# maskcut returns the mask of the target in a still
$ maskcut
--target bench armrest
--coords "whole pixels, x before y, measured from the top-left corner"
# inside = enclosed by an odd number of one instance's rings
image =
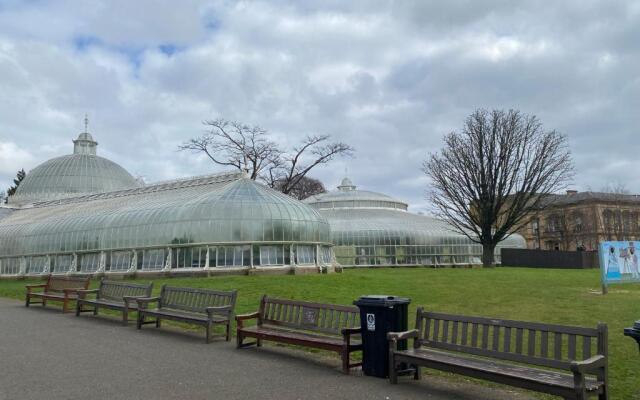
[[[132,299],[135,300],[139,309],[145,308],[146,307],[148,303],[156,302],[160,300],[160,297],[136,297]]]
[[[584,361],[572,361],[570,367],[571,371],[575,373],[586,373],[591,372],[606,365],[606,357],[602,355],[596,355]]]
[[[24,286],[28,289],[34,288],[47,287],[47,284],[31,284],[30,285],[26,285]]]
[[[258,312],[252,312],[254,313],[250,313],[237,315],[235,317],[237,328],[243,328],[243,321],[252,319],[256,319],[260,318],[260,313]]]
[[[232,311],[233,306],[229,305],[225,305],[227,306],[216,306],[206,307],[205,310],[210,317],[213,314],[225,314],[229,315]]]
[[[418,338],[418,330],[414,329],[412,330],[401,332],[391,332],[387,333],[387,339],[390,341],[395,341],[408,339],[413,338]]]
[[[87,294],[95,294],[97,295],[99,291],[99,289],[84,289],[80,290],[77,290],[78,297],[82,299],[84,299]]]
[[[128,307],[128,304],[137,300],[138,299],[146,297],[144,296],[123,296],[123,301]]]
[[[356,327],[358,328],[344,328],[341,330],[341,334],[344,336],[349,336],[355,334],[360,334],[361,332],[361,327]]]

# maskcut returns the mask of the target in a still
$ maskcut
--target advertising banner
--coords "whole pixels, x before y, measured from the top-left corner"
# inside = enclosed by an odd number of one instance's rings
[[[600,243],[599,249],[600,265],[602,276],[603,290],[609,284],[613,283],[634,282],[640,282],[640,269],[638,251],[640,251],[640,241],[607,241]]]

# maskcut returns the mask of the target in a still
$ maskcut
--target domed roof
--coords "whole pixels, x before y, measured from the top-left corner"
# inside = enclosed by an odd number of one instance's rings
[[[357,186],[354,185],[350,179],[345,177],[342,181],[337,191],[333,191],[311,196],[303,201],[318,209],[356,208],[380,208],[402,210],[407,210],[407,203],[401,201],[390,196],[376,192],[361,190],[357,190]]]
[[[18,187],[15,194],[9,198],[9,203],[19,205],[76,196],[83,194],[97,193],[138,187],[141,185],[124,168],[109,160],[96,155],[96,148],[97,144],[89,133],[84,132],[74,141],[74,154],[53,158],[39,165],[29,172]]]

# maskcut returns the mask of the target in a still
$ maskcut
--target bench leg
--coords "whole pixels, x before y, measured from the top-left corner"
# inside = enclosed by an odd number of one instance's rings
[[[395,363],[394,354],[391,350],[389,356],[389,380],[391,384],[396,384],[398,383],[396,366]]]
[[[256,345],[257,347],[261,347],[262,345],[262,340],[261,338],[257,338],[256,341]]]
[[[68,299],[65,299],[63,302],[63,313],[66,313],[67,312],[68,304]]]
[[[125,307],[124,311],[123,309],[122,322],[124,326],[128,325],[128,319],[129,321],[128,314],[128,309]]]
[[[344,348],[341,353],[342,363],[342,371],[343,373],[348,375],[349,373],[349,354],[348,349]]]
[[[29,307],[30,303],[30,300],[31,298],[29,294],[26,295],[25,306],[28,307]]]
[[[242,334],[238,331],[237,332],[236,340],[237,344],[237,347],[238,349],[242,347],[243,338]]]
[[[137,323],[137,329],[140,330],[144,322],[144,314],[143,314],[140,312],[138,312]]]
[[[81,312],[81,304],[82,303],[78,302],[76,304],[76,317],[79,317]]]
[[[161,326],[161,321],[159,317],[157,318],[156,319],[156,328],[160,328]]]
[[[226,327],[226,341],[229,342],[230,340],[230,330],[231,326],[230,321],[228,321]]]
[[[98,314],[98,308],[97,304],[94,308],[93,313],[94,316]]]
[[[211,329],[213,326],[213,325],[210,320],[207,324],[207,343],[211,342]]]
[[[414,373],[414,380],[421,380],[422,372],[421,374],[421,369],[419,365],[414,365],[415,370]]]
[[[44,298],[42,299],[42,303],[41,303],[43,307],[46,307],[47,300]]]

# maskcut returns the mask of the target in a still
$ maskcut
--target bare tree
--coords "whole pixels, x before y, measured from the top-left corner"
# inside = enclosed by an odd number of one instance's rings
[[[319,165],[326,164],[338,156],[351,156],[354,150],[348,145],[342,142],[330,142],[330,135],[321,135],[319,136],[308,136],[301,145],[294,148],[291,152],[283,153],[279,163],[273,164],[276,166],[270,173],[266,180],[270,187],[278,187],[280,191],[286,194],[290,194],[296,191],[306,176],[311,170]]]
[[[202,136],[194,138],[179,146],[179,150],[189,150],[204,153],[216,164],[233,167],[241,171],[246,171],[253,180],[257,179],[263,171],[271,167],[281,155],[276,143],[267,139],[267,132],[259,126],[250,126],[234,121],[229,121],[222,119],[204,121],[209,128],[209,132]]]
[[[482,266],[492,266],[494,262],[494,251],[497,244],[523,225],[545,205],[544,197],[566,187],[573,175],[573,167],[565,136],[553,131],[544,131],[538,118],[512,110],[497,110],[491,111],[477,110],[466,119],[462,132],[452,132],[444,137],[445,147],[438,153],[430,153],[423,165],[423,170],[432,182],[430,197],[437,215],[451,224],[453,228],[483,246]]]
[[[327,192],[322,182],[317,179],[304,176],[298,183],[289,193],[289,195],[299,200],[302,200],[314,195],[315,195]],[[285,182],[276,181],[273,187],[278,190],[282,192],[282,184]]]
[[[210,130],[204,135],[190,140],[179,146],[179,150],[186,150],[203,153],[218,165],[229,166],[248,173],[250,178],[254,180],[261,180],[271,187],[297,197],[308,190],[304,188],[310,183],[304,179],[313,168],[331,161],[338,156],[351,156],[354,149],[342,142],[332,142],[330,135],[321,135],[309,136],[298,146],[289,151],[282,150],[275,142],[269,139],[267,131],[258,126],[249,126],[239,122],[219,119],[205,122]]]

